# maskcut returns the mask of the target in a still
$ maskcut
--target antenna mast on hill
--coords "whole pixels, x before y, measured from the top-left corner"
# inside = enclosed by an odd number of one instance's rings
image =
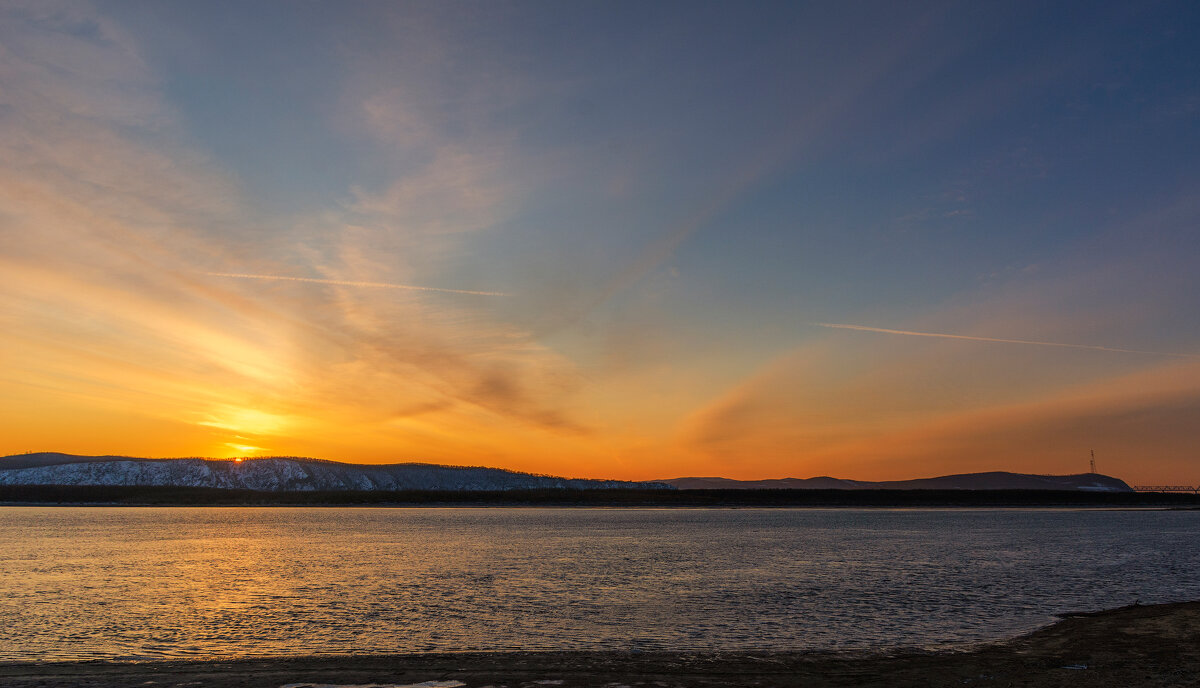
[[[1096,474],[1095,455],[1093,450],[1091,450],[1090,469],[1090,473]]]

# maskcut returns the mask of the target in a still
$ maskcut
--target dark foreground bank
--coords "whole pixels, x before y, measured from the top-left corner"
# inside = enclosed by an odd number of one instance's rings
[[[393,686],[436,681],[473,688],[487,686],[520,688],[650,686],[766,686],[818,688],[837,686],[1060,686],[1125,687],[1184,686],[1200,684],[1200,602],[1129,607],[1068,618],[1026,636],[964,651],[853,653],[497,653],[246,660],[222,662],[161,662],[137,664],[71,663],[0,665],[0,684],[7,687],[60,686],[66,688],[110,688],[131,686],[292,687],[367,685]]]
[[[353,491],[349,490],[277,492],[190,487],[114,486],[0,485],[0,504],[15,505],[216,506],[485,506],[622,507],[877,507],[890,508],[975,507],[1200,508],[1200,495],[1188,493],[1103,492],[1043,490],[954,490],[740,489],[643,490],[639,489],[551,489],[488,491]]]

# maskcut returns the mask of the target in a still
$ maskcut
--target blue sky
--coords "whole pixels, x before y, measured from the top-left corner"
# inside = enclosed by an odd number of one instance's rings
[[[0,324],[23,334],[3,352],[18,364],[4,382],[13,412],[11,447],[153,454],[296,453],[365,461],[431,460],[584,475],[650,478],[690,474],[898,478],[962,470],[1082,470],[1090,448],[1129,480],[1185,479],[1200,391],[1197,261],[1200,52],[1195,37],[1200,11],[1190,3],[370,3],[9,3],[0,26],[0,127],[6,162],[5,269],[23,287],[0,292]],[[895,331],[822,327],[821,322]]]

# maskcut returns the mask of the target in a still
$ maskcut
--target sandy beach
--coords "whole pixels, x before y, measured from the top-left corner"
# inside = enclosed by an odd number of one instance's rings
[[[159,662],[120,664],[97,662],[0,664],[0,684],[10,687],[114,688],[132,686],[292,687],[363,686],[398,686],[434,682],[468,688],[565,686],[617,688],[621,686],[790,686],[816,688],[831,686],[1182,686],[1200,683],[1200,601],[1128,607],[1091,614],[1074,615],[1033,633],[1002,642],[955,650],[828,653],[496,653],[294,658],[196,662]]]

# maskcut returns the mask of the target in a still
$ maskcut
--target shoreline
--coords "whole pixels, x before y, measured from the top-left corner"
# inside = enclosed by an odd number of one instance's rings
[[[640,490],[634,489],[561,489],[489,491],[299,491],[265,492],[233,489],[136,486],[0,486],[0,506],[246,506],[315,507],[571,507],[638,508],[1018,508],[1169,509],[1200,510],[1200,495],[1188,493],[1112,492],[1034,490],[989,490],[869,489],[865,490],[753,489]]]
[[[1016,638],[962,648],[929,650],[891,649],[827,652],[516,652],[294,657],[196,661],[176,660],[131,663],[105,661],[0,663],[0,684],[10,687],[112,688],[130,686],[264,686],[401,686],[433,681],[454,681],[465,688],[608,687],[644,685],[665,688],[692,686],[768,686],[818,688],[841,686],[1174,686],[1200,683],[1200,601],[1122,607],[1103,611],[1062,614],[1060,621]]]
[[[1147,505],[1061,504],[927,504],[905,505],[873,504],[726,504],[700,505],[678,504],[606,504],[466,503],[316,503],[303,504],[281,503],[202,503],[105,502],[0,502],[0,508],[199,508],[323,509],[552,509],[651,510],[868,510],[901,511],[1035,510],[1040,511],[1200,511],[1200,505],[1151,504]]]

